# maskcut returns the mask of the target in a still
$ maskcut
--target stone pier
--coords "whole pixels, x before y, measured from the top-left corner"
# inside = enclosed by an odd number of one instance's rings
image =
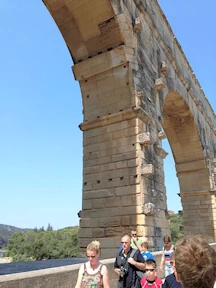
[[[66,43],[74,63],[73,70],[75,78],[80,84],[83,106],[83,122],[79,125],[83,133],[83,201],[80,224],[80,244],[82,252],[93,238],[100,240],[102,248],[101,253],[103,258],[114,256],[120,244],[120,236],[135,228],[139,236],[148,239],[151,249],[160,250],[163,244],[162,236],[170,233],[167,217],[166,190],[164,182],[163,160],[167,154],[162,147],[162,141],[167,135],[173,154],[180,186],[180,195],[184,212],[183,216],[185,233],[203,233],[213,242],[216,238],[216,203],[215,198],[216,178],[216,120],[215,115],[178,42],[156,0],[152,1],[135,0],[43,0],[46,6],[56,23]]]

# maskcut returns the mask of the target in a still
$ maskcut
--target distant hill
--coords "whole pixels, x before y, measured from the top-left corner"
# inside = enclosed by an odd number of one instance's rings
[[[16,232],[24,232],[24,233],[31,229],[24,228],[26,229],[24,229],[9,225],[0,224],[0,248],[2,248],[2,247],[7,245],[8,240],[11,235]]]

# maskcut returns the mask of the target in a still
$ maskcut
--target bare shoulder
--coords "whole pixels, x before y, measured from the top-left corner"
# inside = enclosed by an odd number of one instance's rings
[[[101,263],[102,265],[101,272],[102,276],[105,272],[106,274],[108,270],[106,265]]]
[[[84,272],[84,265],[87,263],[83,264],[82,264],[79,269],[79,272],[82,273]]]

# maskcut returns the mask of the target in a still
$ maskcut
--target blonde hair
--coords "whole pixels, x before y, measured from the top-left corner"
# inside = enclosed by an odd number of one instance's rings
[[[148,242],[144,242],[146,241],[142,242],[141,247],[143,247],[147,249],[149,248]]]
[[[92,242],[88,244],[87,249],[87,251],[92,251],[96,253],[97,254],[99,254],[100,250],[100,242],[96,240],[92,241]]]

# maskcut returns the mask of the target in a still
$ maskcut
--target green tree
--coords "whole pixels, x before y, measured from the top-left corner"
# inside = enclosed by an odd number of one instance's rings
[[[77,225],[76,227],[70,227],[66,228],[56,231],[41,231],[41,229],[37,230],[37,233],[34,228],[34,230],[30,230],[26,233],[19,232],[15,233],[10,237],[7,248],[7,252],[6,256],[12,256],[14,261],[27,261],[31,260],[52,259],[71,257],[77,256],[79,252],[78,241],[78,229]]]
[[[53,231],[53,227],[49,224],[51,223],[49,223],[48,222],[47,231]]]
[[[178,240],[184,236],[183,226],[182,215],[178,214],[173,214],[175,215],[171,215],[169,219],[171,232],[171,238],[173,243],[174,243]]]

